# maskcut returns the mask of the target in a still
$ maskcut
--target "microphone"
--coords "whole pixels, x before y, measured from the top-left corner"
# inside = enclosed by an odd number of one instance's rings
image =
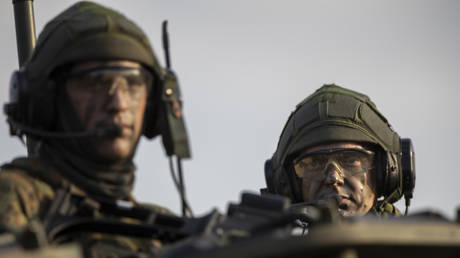
[[[108,127],[102,128],[104,127],[99,128],[92,132],[89,133],[93,133],[93,136],[103,138],[101,137],[114,138],[121,136],[122,134],[122,127],[119,125],[113,125],[112,127]]]
[[[9,118],[8,117],[7,121],[12,127],[11,134],[20,135],[24,133],[29,135],[41,137],[46,138],[65,139],[70,138],[85,138],[89,137],[106,138],[114,138],[118,137],[122,135],[122,127],[119,125],[113,125],[109,127],[104,127],[100,126],[94,130],[83,131],[79,132],[51,132],[33,128],[17,122]]]

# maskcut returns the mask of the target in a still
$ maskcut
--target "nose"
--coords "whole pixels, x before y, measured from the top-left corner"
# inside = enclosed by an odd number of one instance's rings
[[[344,184],[344,178],[343,173],[338,165],[333,162],[332,162],[327,165],[327,176],[325,182],[326,180],[326,184],[331,185],[340,185],[340,186]]]
[[[129,97],[123,91],[120,87],[116,87],[115,89],[111,90],[111,94],[108,95],[108,102],[107,107],[110,112],[112,112],[117,113],[128,109],[129,107]]]

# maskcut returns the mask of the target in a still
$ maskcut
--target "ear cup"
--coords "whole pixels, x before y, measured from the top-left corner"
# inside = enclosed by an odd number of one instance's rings
[[[153,81],[152,86],[147,99],[146,107],[144,115],[143,134],[146,137],[150,139],[158,135],[162,134],[162,130],[161,126],[163,117],[162,119],[161,114],[165,113],[162,109],[163,105],[160,104],[161,100],[160,96],[163,89],[163,81],[155,77]]]
[[[401,174],[398,154],[394,154],[380,150],[377,151],[376,163],[377,165],[376,182],[377,196],[384,196],[385,198],[393,194],[401,188]],[[391,199],[397,198],[395,201],[401,197],[401,194],[397,193],[399,194]]]
[[[10,102],[5,104],[4,111],[8,117],[11,133],[15,135],[21,135],[20,127],[24,126],[33,128],[50,130],[53,126],[56,108],[55,107],[55,90],[56,86],[54,81],[50,80],[34,82],[30,81],[27,76],[26,70],[21,69],[14,72],[10,81]]]
[[[291,189],[291,193],[289,193],[290,197],[293,202],[303,202],[302,188],[302,184],[301,179],[296,176],[294,169],[295,168],[291,165],[287,166],[284,170],[287,174],[286,176],[287,178],[288,184],[290,185],[289,189]]]
[[[387,153],[386,155],[387,159],[387,163],[385,177],[385,182],[384,195],[385,197],[389,196],[398,192],[392,199],[392,202],[398,201],[401,196],[401,179],[400,158],[399,154]]]
[[[376,161],[375,159],[376,167],[376,188],[377,196],[383,196],[385,195],[385,191],[387,167],[387,160],[386,153],[382,150],[378,150],[376,154]]]
[[[145,136],[150,139],[160,134],[161,133],[161,129],[159,127],[158,119],[159,109],[161,105],[158,105],[157,100],[151,95],[154,95],[150,93],[147,100],[146,107],[144,115],[143,134]]]
[[[377,196],[379,197],[383,195],[384,195],[385,190],[386,168],[387,161],[386,163],[386,156],[384,151],[378,150],[375,158],[376,170],[375,180],[376,182],[376,188]]]
[[[26,124],[26,118],[28,101],[24,101],[27,96],[28,87],[23,68],[20,70],[14,71],[10,79],[9,92],[9,102],[4,105],[4,112],[8,118],[8,120],[10,123],[10,130],[13,135],[18,133],[14,125],[14,123]],[[21,106],[21,99],[24,103]]]
[[[57,94],[56,89],[56,82],[53,80],[45,80],[41,86],[31,84],[31,91],[29,95],[30,106],[29,115],[28,115],[31,126],[36,128],[43,129],[46,131],[54,130],[56,116],[56,107],[57,103],[56,98]]]
[[[377,192],[378,196],[384,196],[388,201],[392,203],[397,201],[404,195],[406,199],[411,199],[413,195],[413,191],[415,187],[416,172],[415,169],[415,154],[411,139],[407,138],[402,138],[400,141],[400,152],[398,153],[385,152],[382,150],[378,151],[376,160],[377,166],[377,175],[376,179],[377,183]]]
[[[265,182],[266,180],[267,189],[268,193],[276,194],[274,180],[274,173],[272,167],[273,166],[272,161],[271,159],[267,159],[265,162],[264,166]]]
[[[401,166],[403,182],[402,185],[402,191],[405,197],[410,199],[413,195],[413,191],[415,186],[416,175],[415,164],[415,154],[411,139],[407,138],[403,138],[401,141]]]
[[[293,171],[286,167],[283,170],[281,166],[274,165],[273,158],[266,160],[264,168],[265,173],[265,177],[267,188],[267,193],[282,195],[290,198],[294,202],[302,202],[302,195],[300,185],[300,180],[296,179]]]

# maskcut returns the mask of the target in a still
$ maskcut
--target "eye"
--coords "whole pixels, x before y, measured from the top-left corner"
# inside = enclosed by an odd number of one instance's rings
[[[75,80],[70,80],[68,84],[67,85],[72,91],[83,92],[87,92],[91,90],[94,83],[95,82],[88,79],[90,78],[81,78],[83,79]]]
[[[132,93],[138,94],[144,90],[145,88],[146,90],[146,85],[141,83],[142,84],[134,84],[130,85],[130,89]]]
[[[313,161],[308,164],[308,169],[313,170],[319,169],[321,167],[321,163],[317,160],[311,160]]]
[[[362,157],[359,157],[361,156],[354,153],[347,153],[342,156],[340,161],[343,166],[350,167],[361,167],[362,165]]]
[[[350,158],[346,160],[345,159],[345,164],[343,165],[355,167],[360,167],[361,165],[361,160],[354,158]]]
[[[93,86],[95,92],[108,92],[110,88],[111,88],[113,83],[113,79],[112,78],[104,77],[97,80],[96,80]]]
[[[308,171],[313,171],[320,170],[322,167],[324,163],[324,161],[321,157],[311,156],[309,157],[307,157],[302,160],[301,163],[304,169],[305,169]]]
[[[129,75],[131,76],[126,76],[127,81],[130,86],[139,86],[145,84],[145,80],[142,76],[138,75]]]
[[[82,77],[78,79],[78,89],[89,93],[98,93],[105,92],[109,89],[111,85],[113,80],[110,77],[101,75],[93,75],[89,74],[91,75],[82,76]]]

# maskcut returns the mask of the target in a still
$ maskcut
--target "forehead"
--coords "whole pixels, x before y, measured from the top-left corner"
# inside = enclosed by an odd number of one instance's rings
[[[99,67],[108,67],[119,66],[137,68],[141,67],[141,64],[137,62],[126,60],[117,60],[103,61],[99,61],[93,60],[95,61],[87,61],[79,62],[74,65],[73,66],[71,70],[72,72],[84,70]]]
[[[339,148],[342,149],[357,149],[370,150],[367,148],[362,144],[354,142],[334,142],[336,143],[323,144],[310,147],[306,149],[301,153],[306,154],[319,151],[320,151]]]

